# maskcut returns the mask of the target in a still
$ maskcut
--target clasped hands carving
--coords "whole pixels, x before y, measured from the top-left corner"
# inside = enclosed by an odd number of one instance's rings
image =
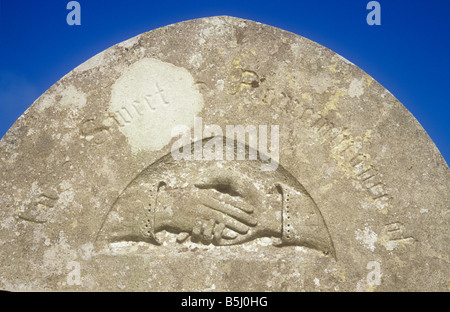
[[[102,229],[102,237],[108,236],[111,241],[125,240],[146,241],[158,244],[157,233],[164,230],[179,234],[177,238],[178,242],[182,242],[191,237],[192,241],[206,244],[223,245],[231,245],[245,242],[261,236],[281,237],[282,227],[281,213],[282,197],[275,187],[266,194],[261,194],[263,190],[257,190],[244,175],[239,177],[227,174],[208,179],[202,183],[192,183],[186,182],[182,179],[169,180],[162,177],[147,179],[143,177],[135,179],[119,197],[110,212]],[[184,175],[189,181],[199,177],[197,172],[194,177]]]
[[[265,204],[256,188],[247,186],[246,190],[236,187],[238,183],[229,182],[229,184],[217,180],[207,184],[199,184],[176,187],[171,187],[164,183],[160,184],[157,192],[156,205],[154,215],[154,233],[164,230],[181,234],[177,237],[179,242],[183,241],[190,236],[193,241],[200,241],[205,244],[224,245],[229,245],[241,243],[263,236],[281,237],[281,194],[275,191],[263,195]]]
[[[260,237],[272,237],[276,246],[293,245],[303,246],[334,254],[334,248],[325,223],[313,199],[298,181],[280,165],[277,170],[270,172],[259,171],[261,165],[248,160],[231,162],[223,161],[174,161],[169,153],[141,172],[123,191],[112,206],[97,236],[97,240],[110,242],[119,241],[142,241],[159,244],[157,232],[166,231],[177,234],[177,241],[181,243],[190,237],[193,242],[223,246],[244,243]]]

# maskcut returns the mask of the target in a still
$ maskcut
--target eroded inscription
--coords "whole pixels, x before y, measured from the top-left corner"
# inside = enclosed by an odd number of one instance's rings
[[[30,206],[23,211],[18,213],[18,218],[30,222],[40,224],[47,223],[51,210],[56,204],[59,199],[59,197],[57,193],[51,190],[47,190],[39,194]]]
[[[83,138],[84,138],[88,141],[93,141],[94,143],[99,145],[105,142],[110,136],[111,117],[106,117],[102,120],[98,118],[90,118],[86,120],[81,124],[80,129],[81,134]]]
[[[409,248],[413,248],[416,241],[412,236],[405,235],[405,225],[400,222],[395,222],[387,225],[386,224],[385,231],[388,237],[388,240],[385,245],[386,249],[390,251],[395,250],[401,251],[405,251],[409,249]]]
[[[133,152],[145,150],[159,150],[171,140],[171,130],[178,125],[192,126],[193,119],[203,107],[203,97],[200,91],[200,87],[189,72],[184,68],[152,58],[144,58],[135,62],[116,80],[111,89],[111,97],[109,105],[109,111],[112,115],[118,129],[126,138]]]
[[[281,92],[271,88],[267,88],[260,93],[259,101],[263,105],[274,105],[281,108],[290,107],[293,111],[298,121],[302,123],[315,133],[322,143],[330,146],[330,156],[334,158],[339,168],[343,174],[355,180],[361,189],[365,191],[375,201],[377,210],[386,212],[391,198],[388,185],[384,182],[378,168],[371,159],[370,155],[363,152],[363,148],[367,139],[363,137],[353,135],[348,128],[335,125],[330,119],[326,110],[318,111],[304,103],[310,97],[306,93],[300,98],[293,97],[286,92]],[[341,92],[336,90],[336,94],[331,98],[341,96]]]
[[[130,123],[138,116],[142,116],[146,113],[150,113],[158,109],[169,106],[169,102],[167,96],[164,95],[164,91],[157,82],[155,82],[152,90],[141,98],[136,99],[130,104],[126,106],[122,106],[120,109],[115,111],[115,119],[119,126],[125,126]]]

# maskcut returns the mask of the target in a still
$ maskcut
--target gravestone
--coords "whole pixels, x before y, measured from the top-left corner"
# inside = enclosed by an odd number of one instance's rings
[[[214,291],[447,291],[449,286],[449,168],[424,129],[394,96],[358,67],[337,54],[303,37],[264,24],[232,17],[212,17],[183,22],[147,32],[105,50],[71,71],[41,96],[15,123],[0,142],[0,288],[6,290]]]

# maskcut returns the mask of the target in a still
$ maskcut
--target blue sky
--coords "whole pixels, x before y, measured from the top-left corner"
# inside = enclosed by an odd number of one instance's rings
[[[48,88],[75,67],[110,46],[149,30],[185,20],[216,15],[229,15],[249,19],[281,28],[303,36],[329,48],[346,58],[361,68],[384,86],[411,111],[434,141],[448,163],[450,159],[449,123],[450,109],[449,95],[450,83],[450,0],[379,0],[381,7],[381,26],[369,26],[366,22],[368,0],[265,1],[209,1],[79,0],[81,7],[81,26],[69,26],[66,22],[68,0],[0,0],[0,137],[2,137],[20,115]]]

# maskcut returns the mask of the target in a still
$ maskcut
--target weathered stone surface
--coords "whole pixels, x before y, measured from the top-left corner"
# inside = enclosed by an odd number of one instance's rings
[[[418,122],[390,93],[360,69],[332,51],[297,35],[259,23],[230,17],[215,17],[184,22],[151,31],[107,49],[73,70],[42,95],[11,128],[0,144],[0,289],[17,290],[283,291],[446,291],[449,286],[449,168],[433,143]],[[261,160],[226,161],[173,161],[170,151],[177,138],[170,133],[176,125],[194,126],[194,117],[200,118],[204,125],[218,125],[225,133],[226,125],[279,126],[279,166],[273,171],[260,170]],[[225,209],[243,222],[224,232],[218,230],[221,209]],[[165,228],[157,226],[163,208],[171,207]],[[199,215],[206,219],[203,228],[195,228]],[[203,208],[219,205],[210,211]]]

